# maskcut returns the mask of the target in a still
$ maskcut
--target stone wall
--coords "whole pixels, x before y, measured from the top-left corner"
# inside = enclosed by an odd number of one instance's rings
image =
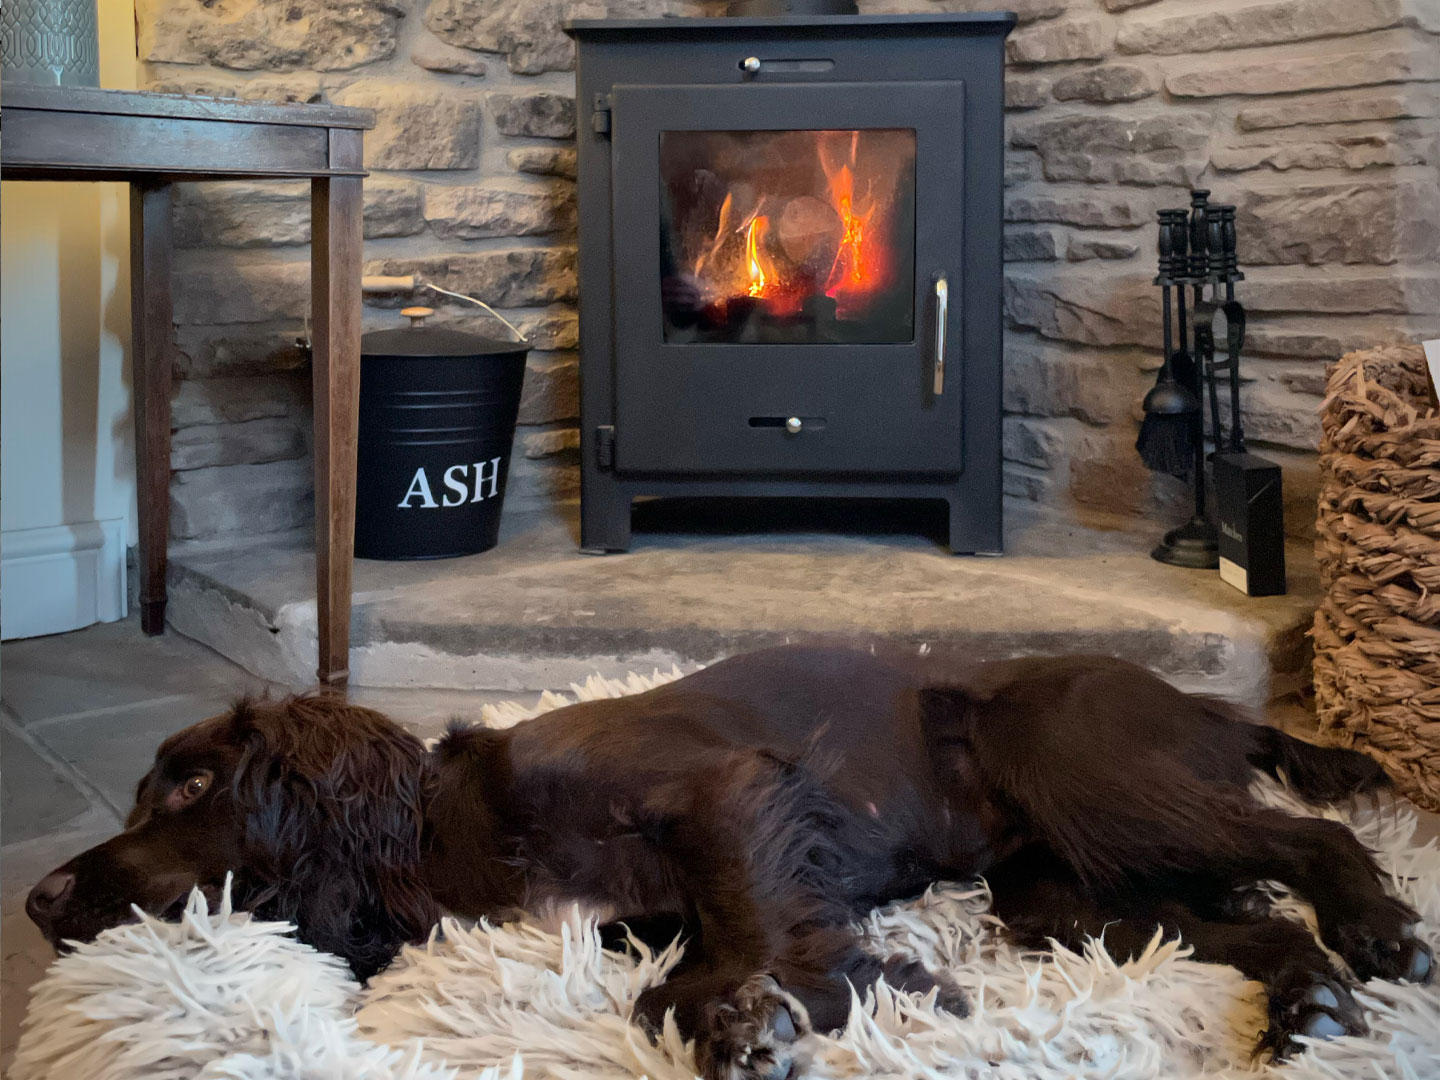
[[[1440,0],[1071,0],[1036,0],[1030,20],[1009,40],[1007,202],[1007,490],[1013,494],[1087,508],[1148,513],[1185,495],[1173,481],[1149,477],[1132,451],[1140,400],[1160,362],[1153,215],[1157,208],[1185,205],[1188,186],[1210,187],[1213,201],[1235,203],[1245,281],[1237,290],[1251,315],[1243,409],[1248,436],[1287,466],[1288,525],[1297,533],[1314,526],[1314,457],[1325,362],[1364,344],[1440,334]]]
[[[1353,346],[1440,333],[1440,0],[1016,0],[1022,23],[1008,44],[1006,491],[1057,505],[1075,512],[1173,513],[1184,491],[1143,471],[1133,450],[1139,401],[1159,364],[1158,291],[1152,287],[1155,208],[1185,203],[1189,185],[1210,186],[1215,200],[1238,203],[1252,354],[1245,402],[1248,431],[1288,465],[1293,525],[1305,526],[1324,362]],[[413,273],[500,307],[534,339],[510,480],[514,506],[577,498],[573,49],[558,27],[564,17],[713,11],[709,0],[418,0],[357,4],[344,0],[136,0],[147,85],[168,90],[368,106],[380,115],[366,142],[365,236],[368,272]],[[307,312],[308,201],[303,185],[231,183],[185,187],[177,206],[177,367],[172,534],[183,539],[307,527],[311,510],[307,373],[295,341]],[[440,321],[479,326],[478,308],[440,302]],[[866,11],[926,10],[929,0],[861,0]],[[366,328],[396,324],[395,304],[367,306]],[[942,0],[934,8],[995,6]]]

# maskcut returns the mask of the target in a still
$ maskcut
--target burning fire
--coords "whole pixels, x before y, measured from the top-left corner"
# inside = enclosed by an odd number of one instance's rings
[[[752,297],[764,297],[767,284],[767,279],[760,261],[760,247],[764,240],[769,224],[768,217],[758,216],[751,221],[746,233],[746,264],[749,277],[748,295]]]
[[[867,162],[869,169],[858,169],[861,131],[853,131],[836,140],[833,133],[816,133],[810,168],[814,173],[815,187],[806,192],[803,179],[792,186],[757,190],[742,181],[727,190],[716,214],[713,234],[707,231],[691,261],[690,269],[705,298],[722,309],[728,300],[744,296],[764,300],[767,310],[777,315],[799,314],[810,300],[825,296],[835,301],[835,314],[841,318],[860,316],[872,297],[890,285],[894,272],[892,254],[886,243],[888,217],[893,213],[894,185],[877,179],[874,159]],[[807,162],[796,161],[796,178],[804,178]],[[857,170],[867,179],[857,183]]]
[[[864,215],[854,212],[853,174],[849,164],[841,167],[831,181],[831,195],[838,210],[843,226],[840,245],[826,285],[826,294],[837,299],[837,293],[867,288],[867,277],[874,276],[876,259],[867,260],[865,256],[865,242],[866,226],[874,212],[873,205]]]
[[[733,224],[734,200],[732,191],[727,193],[720,208],[716,230],[708,251],[697,258],[694,267],[694,274],[698,277],[707,263],[714,260],[731,234],[736,231]]]

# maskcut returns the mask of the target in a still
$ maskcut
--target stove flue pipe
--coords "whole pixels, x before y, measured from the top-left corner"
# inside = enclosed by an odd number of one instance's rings
[[[824,16],[845,16],[858,14],[857,0],[731,0],[726,9],[726,16],[731,17]]]

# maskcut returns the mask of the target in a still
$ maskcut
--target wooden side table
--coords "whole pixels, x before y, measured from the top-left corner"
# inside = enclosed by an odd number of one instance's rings
[[[137,458],[141,619],[146,634],[161,634],[164,625],[169,507],[172,361],[171,230],[172,184],[180,180],[310,178],[312,190],[312,293],[318,651],[317,675],[322,683],[343,686],[347,678],[352,574],[361,305],[363,130],[375,124],[372,111],[319,105],[283,105],[84,88],[11,85],[3,91],[3,178],[7,180],[126,181],[131,184],[131,266],[134,416]]]

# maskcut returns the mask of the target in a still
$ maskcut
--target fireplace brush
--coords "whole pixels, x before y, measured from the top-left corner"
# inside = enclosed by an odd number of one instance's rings
[[[1194,389],[1195,365],[1186,347],[1185,300],[1182,282],[1187,272],[1184,248],[1176,249],[1177,240],[1183,244],[1184,233],[1175,227],[1184,216],[1184,211],[1162,210],[1159,214],[1159,271],[1154,283],[1162,287],[1163,353],[1156,384],[1143,400],[1145,416],[1137,439],[1136,448],[1147,468],[1187,480],[1195,467],[1196,440],[1195,421],[1201,406]],[[1180,348],[1175,351],[1172,333],[1172,287],[1178,300]]]

